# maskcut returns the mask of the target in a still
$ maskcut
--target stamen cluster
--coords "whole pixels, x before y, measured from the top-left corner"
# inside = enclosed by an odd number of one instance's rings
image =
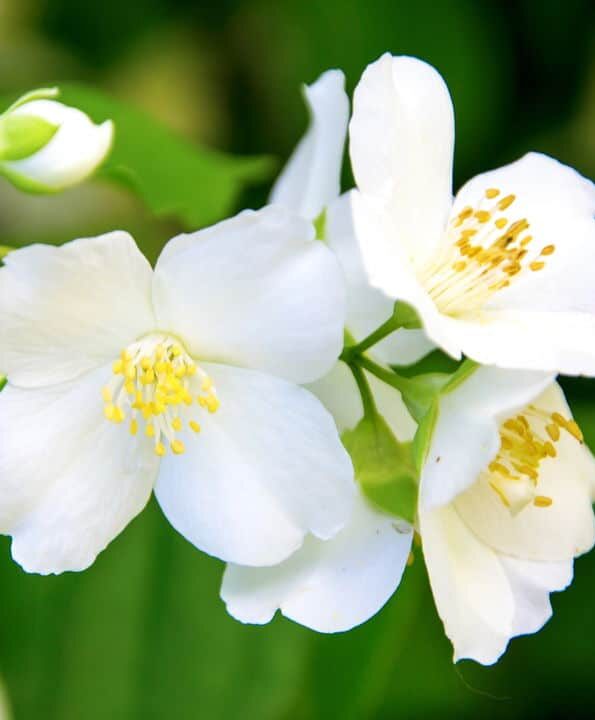
[[[105,419],[117,424],[122,423],[130,416],[129,433],[134,436],[139,432],[139,421],[144,422],[144,434],[153,441],[155,454],[163,457],[167,451],[166,441],[174,454],[182,454],[185,449],[184,443],[176,436],[184,427],[182,415],[188,415],[190,407],[195,403],[212,414],[219,408],[219,401],[211,379],[184,350],[179,342],[170,337],[162,335],[153,335],[142,339],[126,348],[112,366],[114,378],[102,391]],[[197,375],[202,393],[193,398],[191,381]],[[201,427],[197,420],[191,417],[187,421],[188,427],[195,433],[200,433]]]
[[[496,200],[502,194],[498,188],[489,188],[477,208],[466,206],[451,221],[445,246],[434,262],[421,273],[421,280],[436,304],[444,314],[454,315],[480,309],[493,294],[509,286],[513,278],[526,271],[537,272],[545,268],[545,258],[553,254],[556,247],[552,244],[542,247],[538,254],[529,252],[533,237],[525,232],[531,227],[526,217],[510,221],[503,213],[514,204],[516,197],[512,193]],[[482,206],[490,201],[494,201],[489,207]]]
[[[560,439],[562,430],[566,432],[579,442],[584,442],[582,433],[575,420],[569,420],[557,412],[549,413],[531,404],[521,413],[505,421],[500,428],[500,449],[496,458],[492,461],[484,474],[491,488],[496,492],[503,504],[515,514],[532,502],[534,506],[541,508],[550,507],[553,502],[552,498],[537,492],[541,466],[546,459],[557,457],[556,445]]]

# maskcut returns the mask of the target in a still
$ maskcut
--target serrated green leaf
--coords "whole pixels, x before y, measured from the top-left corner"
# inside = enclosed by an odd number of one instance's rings
[[[100,176],[125,186],[139,195],[155,214],[175,216],[190,230],[221,220],[233,210],[241,192],[248,186],[269,179],[276,165],[269,157],[238,157],[204,148],[177,135],[146,114],[97,90],[81,85],[61,85],[61,96],[63,101],[84,111],[96,122],[112,119],[115,125],[115,141],[110,156],[99,172]]]
[[[17,115],[7,114],[0,117],[0,161],[17,161],[29,157],[43,148],[52,138],[58,129],[57,125],[37,116],[22,114]]]
[[[355,476],[366,497],[383,510],[413,523],[416,507],[418,474],[415,469],[410,443],[405,444],[398,441],[382,416],[373,410],[367,414],[354,429],[343,434],[342,440],[351,457],[354,466]]]

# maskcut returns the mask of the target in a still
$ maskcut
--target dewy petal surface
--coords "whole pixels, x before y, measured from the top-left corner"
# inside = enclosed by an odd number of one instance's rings
[[[124,428],[108,423],[103,416],[101,388],[110,372],[108,365],[67,383],[41,389],[21,389],[8,385],[0,394],[0,476],[1,480],[0,531],[13,537],[12,552],[14,559],[28,571],[44,574],[86,569],[106,546],[140,511],[149,499],[159,464],[149,445],[129,435]]]
[[[61,247],[35,245],[10,253],[4,260],[5,266],[0,271],[0,372],[7,374],[11,384],[24,387],[38,387],[68,381],[115,358],[124,347],[137,337],[151,330],[155,324],[151,302],[151,267],[126,232],[114,232],[94,238],[76,240]]]
[[[413,533],[397,526],[395,519],[374,510],[359,496],[350,523],[333,538],[325,542],[312,537],[306,538],[303,547],[283,563],[269,568],[252,568],[229,564],[225,572],[221,593],[230,614],[242,622],[262,624],[269,622],[278,609],[288,618],[320,632],[328,633],[346,631],[364,622],[378,612],[398,587],[408,557]]]
[[[496,455],[500,446],[499,427],[501,421],[512,415],[537,397],[552,381],[552,376],[546,373],[523,371],[518,372],[483,366],[479,368],[456,388],[441,398],[439,414],[428,455],[421,475],[420,500],[423,507],[428,508],[447,504],[476,481],[480,473]]]
[[[202,367],[213,380],[220,403],[218,411],[204,422],[200,436],[186,437],[181,432],[187,450],[182,457],[165,457],[156,488],[156,495],[165,514],[177,530],[200,549],[227,561],[249,565],[272,565],[285,559],[299,547],[308,531],[325,540],[343,528],[350,515],[355,491],[351,462],[340,441],[332,418],[312,394],[283,380],[246,369],[203,363]]]
[[[591,503],[591,493],[595,475],[595,460],[587,448],[566,432],[562,431],[556,445],[557,457],[546,459],[540,467],[537,487],[539,494],[552,499],[552,505],[543,508],[529,505],[513,516],[493,490],[486,483],[476,483],[454,501],[461,517],[481,541],[500,552],[522,560],[559,562],[568,560],[591,549],[595,541],[595,519]],[[549,413],[557,412],[567,418],[572,416],[560,388],[552,383],[532,404]]]
[[[29,179],[51,190],[61,190],[81,181],[93,172],[106,156],[111,146],[114,130],[112,121],[108,121],[96,126],[87,115],[79,110],[55,101],[41,99],[23,104],[11,113],[19,115],[36,115],[59,127],[54,136],[42,149],[25,159],[3,163],[10,175]]]
[[[454,139],[454,118],[452,104],[447,87],[438,72],[425,62],[409,57],[395,57],[385,54],[365,70],[354,93],[353,116],[350,125],[350,154],[356,183],[362,193],[373,196],[384,204],[391,215],[398,240],[411,260],[420,261],[437,245],[444,229],[452,201],[452,170]]]
[[[314,84],[304,87],[304,96],[310,115],[310,125],[275,184],[270,197],[270,203],[283,205],[303,217],[313,221],[325,207],[339,195],[341,170],[349,111],[349,101],[344,89],[344,74],[337,70],[331,70],[322,74]]]
[[[320,242],[313,240],[314,230],[311,224],[278,206],[269,206],[259,211],[248,211],[206,230],[172,239],[166,247],[156,266],[153,294],[159,327],[183,338],[189,352],[198,358],[252,368],[275,374],[298,383],[313,381],[329,371],[342,349],[345,312],[345,290],[341,270],[331,251]]]

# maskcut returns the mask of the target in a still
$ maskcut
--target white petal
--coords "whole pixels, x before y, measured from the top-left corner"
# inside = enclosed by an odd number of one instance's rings
[[[496,455],[500,446],[499,429],[500,422],[524,407],[538,396],[552,381],[552,376],[545,373],[522,371],[514,372],[491,367],[480,367],[454,390],[442,397],[437,421],[427,459],[422,472],[420,493],[423,506],[427,508],[439,506],[449,502],[460,493],[474,484],[480,473]]]
[[[352,199],[354,192],[343,195],[330,205],[327,211],[326,228],[326,242],[336,255],[343,270],[347,287],[347,314],[346,327],[355,340],[360,341],[377,328],[391,316],[395,302],[381,291],[371,286],[365,269],[360,247],[356,237],[352,214]],[[417,361],[431,350],[433,346],[422,331],[411,331],[403,330],[386,337],[371,349],[370,353],[383,363],[390,364],[409,364]]]
[[[19,389],[8,385],[0,394],[0,477],[2,481],[0,508],[0,530],[13,537],[12,552],[14,559],[28,571],[44,574],[86,569],[106,546],[144,507],[150,495],[158,465],[149,445],[129,435],[126,427],[110,423],[104,419],[101,389],[112,372],[108,365],[66,384],[40,389]]]
[[[373,195],[389,208],[399,241],[409,256],[421,259],[428,254],[440,239],[446,223],[452,200],[452,168],[454,137],[454,120],[452,104],[447,87],[438,72],[428,64],[411,57],[394,57],[386,54],[366,69],[354,93],[353,116],[350,125],[350,153],[356,184],[363,193]]]
[[[497,214],[511,223],[526,219],[532,240],[527,247],[528,254],[523,260],[526,269],[512,279],[509,287],[494,294],[481,311],[456,318],[424,314],[424,326],[430,337],[456,358],[462,353],[483,364],[561,372],[568,374],[595,374],[595,296],[592,291],[592,268],[595,264],[595,185],[572,169],[544,155],[531,153],[512,164],[478,176],[464,186],[457,196],[453,209],[453,217],[465,207],[489,209],[505,197],[515,197],[511,205]],[[498,189],[501,193],[492,200],[486,200],[486,189]],[[534,273],[527,268],[533,262],[543,263],[544,267]],[[542,257],[541,249],[551,246],[556,250]]]
[[[515,611],[514,598],[508,579],[497,554],[487,546],[480,542],[462,521],[453,506],[449,505],[429,511],[420,510],[419,519],[424,556],[437,609],[444,624],[445,632],[453,644],[455,661],[465,658],[470,658],[487,665],[495,662],[504,651],[513,631]]]
[[[306,221],[290,214],[278,206],[269,206],[257,212],[248,211],[204,231],[174,238],[168,245],[157,263],[153,295],[159,327],[180,336],[191,353],[198,358],[255,368],[301,383],[313,381],[330,370],[342,349],[345,312],[344,282],[340,268],[331,251],[320,242],[313,240],[313,227]]]
[[[508,576],[514,597],[515,611],[513,623],[513,636],[536,633],[550,619],[552,612],[549,596],[550,592],[563,590],[572,582],[573,572],[573,560],[568,560],[556,563],[550,562],[530,562],[501,556],[501,562]]]
[[[123,232],[113,232],[99,237],[72,241],[61,247],[35,245],[12,252],[4,258],[5,267],[0,270],[0,370],[8,376],[12,384],[29,387],[41,386],[66,381],[116,358],[128,344],[155,327],[151,301],[151,268],[129,235]]]
[[[228,561],[249,565],[270,565],[282,561],[298,548],[308,531],[323,539],[331,537],[343,527],[350,514],[355,490],[351,462],[340,441],[332,418],[310,392],[276,378],[248,370],[223,366],[202,364],[215,383],[221,404],[218,411],[205,419],[200,436],[184,437],[187,452],[182,457],[165,457],[156,489],[156,495],[167,517],[177,530],[200,549]]]
[[[591,491],[595,476],[595,462],[589,450],[563,430],[556,446],[557,458],[543,460],[540,467],[537,487],[539,494],[552,498],[552,506],[542,508],[529,505],[514,517],[487,484],[476,483],[454,501],[458,511],[468,525],[482,541],[499,551],[520,559],[553,562],[568,560],[591,549],[595,541],[595,522],[591,502]],[[557,384],[552,384],[534,402],[535,406],[550,412],[559,412],[568,418],[572,415]]]
[[[112,121],[108,121],[96,126],[88,116],[79,110],[51,100],[36,100],[20,106],[12,113],[17,114],[38,116],[59,127],[52,139],[40,150],[28,158],[2,164],[11,175],[30,180],[48,190],[58,191],[82,181],[96,169],[105,158],[111,147],[114,130]]]
[[[344,74],[337,70],[326,71],[313,85],[304,87],[304,94],[310,115],[310,126],[295,150],[272,190],[270,202],[284,205],[300,216],[313,220],[321,213],[323,209],[339,195],[341,169],[349,111],[349,101],[344,89]]]
[[[463,353],[477,362],[512,369],[516,368],[560,372],[570,375],[585,374],[595,374],[595,315],[582,312],[561,312],[525,311],[520,307],[513,310],[493,310],[469,319],[457,319],[445,316],[434,319],[424,318],[426,332],[452,356],[458,357]]]
[[[221,593],[230,614],[242,622],[262,624],[270,621],[278,608],[287,618],[320,632],[329,633],[346,631],[364,622],[377,613],[398,588],[411,546],[412,533],[396,526],[393,519],[370,508],[363,499],[358,499],[351,522],[331,540],[321,541],[311,537],[306,538],[303,547],[283,563],[269,568],[252,568],[230,564],[225,571]]]

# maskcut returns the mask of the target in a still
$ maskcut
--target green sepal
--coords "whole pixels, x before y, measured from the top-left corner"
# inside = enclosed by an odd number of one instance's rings
[[[6,179],[18,189],[29,194],[55,194],[64,189],[59,186],[51,187],[14,171],[13,169],[1,164],[0,165],[0,175]]]
[[[426,460],[431,444],[433,434],[439,414],[440,404],[437,396],[432,403],[424,416],[419,422],[417,430],[412,443],[412,454],[414,465],[418,473],[420,474]]]
[[[50,88],[41,88],[27,92],[10,105],[5,114],[9,113],[15,109],[25,104],[36,100],[45,99],[54,99],[59,96],[60,92],[58,87],[54,87]]]
[[[413,329],[418,329],[422,327],[422,323],[417,312],[412,306],[405,302],[401,301],[397,301],[394,306],[393,317],[396,328]]]
[[[0,117],[0,161],[4,162],[21,160],[29,157],[43,148],[53,137],[57,131],[59,126],[37,116],[22,114],[6,114]]]
[[[353,430],[347,431],[342,436],[343,442],[352,459],[356,479],[366,497],[379,508],[411,523],[414,521],[417,499],[418,475],[414,462],[411,443],[403,443],[399,442],[382,416],[374,410],[370,410]]]
[[[448,379],[448,381],[441,390],[441,394],[443,395],[451,392],[457,388],[473,374],[480,366],[478,363],[467,358],[466,358],[457,369],[454,373],[452,373]]]
[[[14,247],[0,245],[0,263],[6,255],[10,252],[16,248],[12,248]]]
[[[324,242],[326,239],[326,233],[327,213],[325,207],[321,212],[315,219],[313,222],[314,228],[315,226],[316,236],[315,234],[316,239]]]

